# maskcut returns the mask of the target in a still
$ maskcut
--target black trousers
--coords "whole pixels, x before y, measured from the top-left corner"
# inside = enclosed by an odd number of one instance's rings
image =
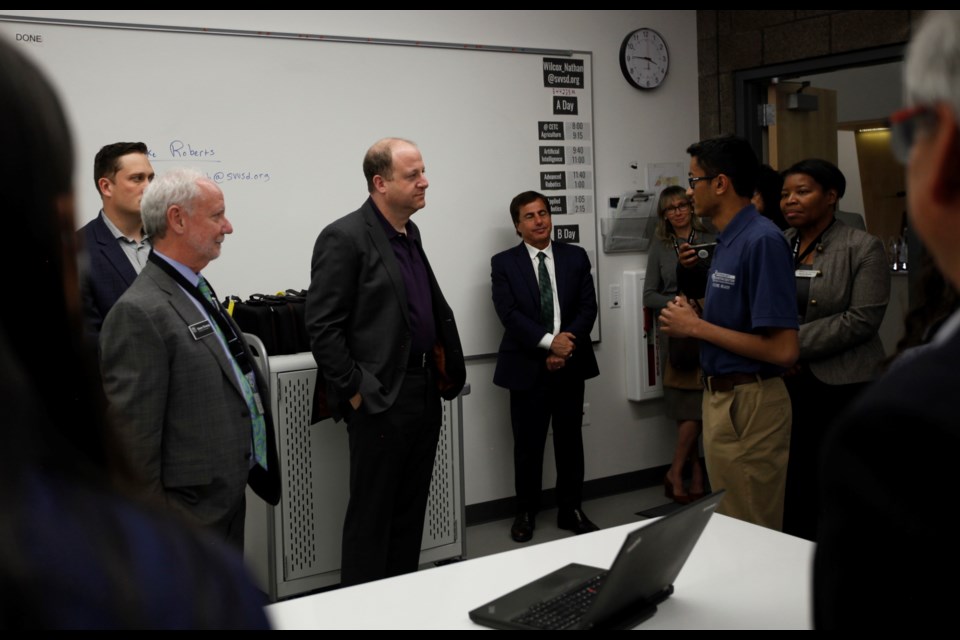
[[[783,532],[816,542],[819,518],[820,472],[820,460],[823,443],[835,418],[867,387],[867,382],[842,385],[829,385],[818,380],[805,366],[799,373],[784,378],[791,400],[792,410],[792,424],[784,503]]]
[[[440,397],[432,372],[424,369],[410,369],[407,373],[396,401],[388,411],[373,415],[364,414],[363,407],[349,415],[348,422],[350,457],[350,496],[344,524],[342,547],[341,584],[347,586],[416,571],[418,567],[425,515],[442,418]]]
[[[510,390],[511,421],[514,439],[514,469],[518,511],[535,513],[539,510],[542,486],[543,460],[548,430],[552,422],[554,451],[557,473],[556,491],[558,507],[561,511],[581,508],[584,462],[582,432],[584,380],[569,370],[562,369],[555,372],[546,372],[541,377],[537,387],[531,390]]]

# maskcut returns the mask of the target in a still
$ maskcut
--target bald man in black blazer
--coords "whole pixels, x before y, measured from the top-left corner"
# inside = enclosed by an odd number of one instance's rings
[[[424,521],[442,418],[441,398],[454,399],[465,384],[465,366],[457,327],[421,245],[419,230],[409,218],[424,205],[428,182],[421,153],[411,141],[388,137],[372,145],[362,162],[370,196],[359,209],[329,224],[319,235],[313,253],[305,319],[329,410],[335,419],[346,421],[349,435],[350,497],[343,528],[341,585],[352,585],[414,571],[418,568]]]

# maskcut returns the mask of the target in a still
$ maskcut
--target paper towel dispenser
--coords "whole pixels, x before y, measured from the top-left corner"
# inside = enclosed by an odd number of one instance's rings
[[[657,193],[639,190],[627,192],[616,198],[611,198],[610,209],[607,216],[601,219],[601,231],[603,239],[603,249],[605,253],[643,251],[648,249],[651,239],[655,233],[657,222]]]

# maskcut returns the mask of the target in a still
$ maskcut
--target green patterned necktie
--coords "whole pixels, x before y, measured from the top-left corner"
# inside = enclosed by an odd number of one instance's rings
[[[243,392],[244,398],[250,412],[252,424],[253,451],[255,460],[263,469],[267,469],[267,454],[265,420],[256,400],[253,387],[256,383],[251,362],[251,370],[249,375],[244,375],[235,357],[228,351],[228,357]],[[223,316],[224,312],[214,296],[210,287],[201,275],[197,287],[206,300],[211,304],[215,310]],[[214,330],[226,346],[227,341],[216,319],[211,317]]]
[[[552,334],[554,330],[554,317],[553,292],[550,279],[545,260],[547,256],[541,251],[536,255],[540,262],[538,268],[538,273],[540,296],[541,321],[546,328],[548,332]]]

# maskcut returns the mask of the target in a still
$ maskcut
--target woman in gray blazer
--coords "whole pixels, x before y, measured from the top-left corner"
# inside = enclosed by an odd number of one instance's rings
[[[877,237],[840,222],[835,216],[838,202],[844,193],[846,182],[842,172],[829,161],[808,158],[784,171],[781,208],[790,228],[784,232],[792,248],[795,261],[798,301],[800,360],[785,378],[794,409],[784,513],[784,532],[815,541],[818,509],[816,478],[821,444],[832,420],[877,374],[885,355],[878,333],[889,300],[890,276],[883,244]]]

